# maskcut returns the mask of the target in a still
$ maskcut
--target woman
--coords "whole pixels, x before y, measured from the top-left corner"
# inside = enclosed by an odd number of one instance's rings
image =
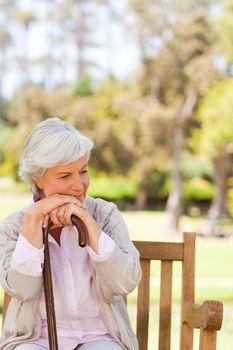
[[[44,249],[42,237],[42,229],[47,226],[49,218],[53,224],[49,236],[49,244],[55,304],[59,350],[79,349],[84,350],[103,350],[138,349],[136,337],[130,325],[126,309],[122,297],[132,291],[139,282],[141,274],[138,252],[130,240],[126,226],[115,204],[87,196],[87,190],[89,185],[88,162],[93,143],[70,125],[57,118],[49,118],[37,125],[27,138],[20,165],[20,174],[29,184],[34,197],[34,203],[7,218],[0,226],[0,250],[1,264],[0,279],[2,287],[12,298],[6,316],[0,345],[0,349],[35,350],[49,349],[42,275],[44,256]],[[72,214],[78,216],[86,226],[88,233],[88,245],[84,248],[78,247],[77,232],[70,219]]]

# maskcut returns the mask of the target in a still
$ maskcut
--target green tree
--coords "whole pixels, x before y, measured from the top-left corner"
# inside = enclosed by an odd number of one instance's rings
[[[123,141],[121,133],[124,128],[125,123],[115,105],[117,97],[125,88],[112,77],[97,86],[92,92],[90,96],[76,96],[77,90],[67,89],[59,89],[49,92],[40,87],[32,86],[22,89],[17,95],[12,102],[9,117],[10,121],[17,125],[14,139],[8,151],[15,155],[15,163],[17,163],[22,147],[23,141],[28,132],[35,124],[49,116],[57,116],[70,122],[94,140],[96,146],[93,152],[93,165],[100,171],[113,174],[120,173],[128,174],[131,164],[131,158]]]
[[[173,17],[173,21],[165,16],[164,21],[155,33],[154,38],[160,39],[160,43],[157,47],[157,51],[152,55],[148,53],[143,62],[143,76],[141,80],[142,94],[146,96],[151,96],[155,102],[155,110],[158,104],[165,110],[169,110],[171,117],[166,119],[169,135],[166,139],[167,158],[171,158],[172,184],[172,188],[167,203],[166,209],[168,216],[168,232],[172,232],[177,231],[182,208],[183,179],[181,164],[183,151],[187,148],[187,137],[194,122],[196,109],[200,99],[220,75],[214,65],[212,58],[212,52],[216,37],[209,21],[205,13],[189,13],[181,14],[175,13]],[[144,30],[146,33],[146,26]]]
[[[127,91],[123,92],[116,98],[115,105],[121,117],[124,126],[121,131],[121,141],[125,146],[129,155],[130,155],[132,164],[130,170],[132,176],[136,177],[138,184],[138,191],[136,201],[136,206],[141,209],[146,207],[151,190],[152,177],[154,176],[155,171],[166,172],[167,155],[166,150],[166,141],[169,134],[167,127],[168,120],[172,117],[172,111],[168,108],[156,103],[152,96],[142,96],[140,84],[130,86]]]
[[[214,170],[214,177],[216,188],[216,192],[212,202],[209,215],[212,220],[214,221],[220,217],[229,215],[227,204],[228,179],[231,168],[231,155],[233,151],[233,79],[229,78],[218,83],[209,90],[202,100],[198,110],[198,119],[200,123],[200,128],[194,130],[192,142],[196,150],[207,155],[213,160]]]
[[[113,76],[109,76],[108,78],[96,86],[90,99],[92,107],[92,114],[86,127],[86,132],[94,141],[96,146],[93,151],[93,157],[92,159],[93,163],[98,170],[111,174],[129,174],[133,160],[131,156],[130,151],[126,146],[127,141],[124,137],[124,131],[127,126],[127,120],[124,119],[120,111],[117,107],[117,100],[119,96],[127,91],[127,86],[123,83],[118,82]]]

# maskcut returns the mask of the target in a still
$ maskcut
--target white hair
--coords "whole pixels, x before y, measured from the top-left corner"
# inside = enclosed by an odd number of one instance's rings
[[[86,155],[90,155],[91,150],[93,147],[93,143],[90,139],[83,135],[76,129],[74,127],[58,118],[52,117],[54,118],[49,118],[37,124],[25,141],[24,148],[20,162],[19,174],[21,178],[27,181],[33,194],[39,194],[39,189],[36,184],[34,179],[43,176],[47,169],[62,164],[67,164],[77,160]]]

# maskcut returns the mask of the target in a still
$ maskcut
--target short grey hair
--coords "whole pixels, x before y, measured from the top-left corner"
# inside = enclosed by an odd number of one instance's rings
[[[77,160],[86,155],[90,155],[91,150],[93,147],[93,142],[68,123],[56,117],[51,117],[37,124],[35,128],[31,131],[24,144],[24,148],[20,162],[19,173],[20,177],[28,182],[31,190],[34,195],[39,194],[40,191],[33,179],[42,177],[47,169],[62,164],[67,164]]]

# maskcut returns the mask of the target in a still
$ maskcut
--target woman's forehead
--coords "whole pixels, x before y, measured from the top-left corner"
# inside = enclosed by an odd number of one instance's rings
[[[89,157],[85,155],[86,156],[84,156],[77,160],[67,164],[61,164],[54,167],[52,167],[46,170],[46,173],[52,173],[56,174],[66,172],[72,172],[77,170],[81,170],[84,167],[88,165],[88,163]]]

